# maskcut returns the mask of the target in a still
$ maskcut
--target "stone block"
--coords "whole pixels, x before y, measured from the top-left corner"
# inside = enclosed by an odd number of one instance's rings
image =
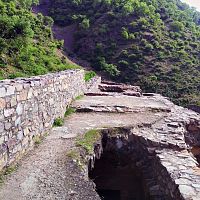
[[[18,131],[17,138],[17,139],[21,141],[22,140],[24,136],[22,131],[20,131],[19,133]]]
[[[23,111],[23,104],[19,103],[17,106],[16,111],[18,115],[22,115]]]
[[[33,89],[31,87],[28,92],[28,99],[31,99],[33,95]]]
[[[4,109],[6,107],[6,103],[4,99],[2,98],[0,98],[0,109]]]
[[[21,117],[18,117],[15,122],[15,126],[17,126],[21,124]]]
[[[5,123],[5,129],[8,130],[11,128],[12,124],[10,123]]]
[[[3,86],[1,89],[0,87],[0,97],[5,97],[6,95],[6,90]]]
[[[4,136],[1,136],[0,139],[0,147],[4,142]]]
[[[18,101],[23,101],[27,100],[28,92],[27,90],[23,90],[23,92],[22,90],[18,96],[17,94],[17,101],[20,102]]]
[[[13,107],[17,105],[17,103],[16,96],[14,96],[12,97],[10,103],[12,108]]]
[[[16,144],[16,139],[12,138],[10,138],[7,143],[9,149],[13,148]]]
[[[27,136],[28,135],[30,131],[29,132],[29,128],[26,127],[24,130],[24,135]]]
[[[7,96],[12,95],[15,93],[15,87],[13,86],[8,86],[7,89],[6,94]]]
[[[13,116],[14,110],[15,109],[11,108],[9,109],[5,109],[4,112],[4,116],[6,117],[10,117],[12,114]]]
[[[23,88],[23,84],[16,84],[15,88],[16,86],[16,91],[20,92],[20,90],[21,92]]]

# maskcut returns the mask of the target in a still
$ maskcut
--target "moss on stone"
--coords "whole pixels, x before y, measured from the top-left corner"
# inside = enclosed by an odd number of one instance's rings
[[[77,111],[76,110],[76,109],[70,107],[69,109],[68,107],[65,113],[65,117],[69,116]]]
[[[64,125],[64,119],[62,118],[56,118],[54,121],[53,126],[56,127],[60,127]]]
[[[76,97],[75,100],[79,100],[83,98],[84,96],[85,95],[80,95]]]
[[[101,134],[99,130],[94,129],[92,130],[91,130],[85,133],[83,137],[78,139],[77,138],[76,145],[81,147],[85,149],[88,154],[92,154],[93,153],[94,145],[101,137]]]

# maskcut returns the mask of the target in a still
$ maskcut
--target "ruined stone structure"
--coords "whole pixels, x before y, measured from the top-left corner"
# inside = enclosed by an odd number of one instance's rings
[[[8,80],[0,81],[0,169],[14,161],[33,145],[34,141],[34,138],[42,136],[50,130],[55,119],[59,117],[63,117],[67,107],[75,97],[81,95],[85,92],[96,87],[99,79],[97,78],[86,84],[84,80],[84,70],[67,70],[69,71],[60,72],[55,74],[51,74],[29,78],[22,79]]]
[[[140,200],[200,200],[200,115],[190,110],[175,105],[166,98],[157,94],[144,94],[139,87],[108,82],[103,82],[97,77],[86,84],[84,80],[84,72],[79,70],[62,72],[57,74],[41,76],[29,79],[19,79],[0,82],[0,126],[2,162],[1,167],[6,165],[18,158],[21,154],[32,146],[35,137],[51,132],[43,142],[19,163],[19,169],[11,175],[0,190],[0,200],[16,200],[41,199],[50,200],[54,199],[63,200],[100,200],[100,197],[107,199],[124,200],[131,199]],[[88,153],[83,146],[77,145],[77,141],[90,129],[98,129],[102,136],[92,144],[92,152]],[[54,119],[63,116],[66,108],[75,97],[85,93],[83,98],[72,102],[71,106],[77,112],[66,118],[63,127],[55,127],[51,130]]]
[[[197,113],[175,105],[167,99],[157,94],[152,94],[134,95],[121,91],[119,93],[119,86],[113,85],[113,89],[112,93],[105,93],[105,97],[101,92],[97,93],[92,97],[87,97],[84,101],[76,102],[74,105],[78,112],[115,113],[130,114],[126,119],[128,122],[132,116],[139,124],[126,125],[129,122],[122,123],[121,128],[108,129],[104,128],[102,132],[102,140],[97,143],[94,148],[94,155],[89,162],[91,171],[95,164],[95,162],[99,163],[99,159],[106,154],[110,154],[109,158],[110,162],[119,163],[113,166],[110,163],[110,167],[114,172],[107,170],[103,171],[107,161],[104,159],[97,170],[91,178],[97,179],[97,188],[99,183],[100,191],[119,191],[121,194],[119,200],[134,199],[173,200],[196,200],[200,199],[200,170],[199,166],[200,156],[200,117]],[[134,169],[137,175],[142,174],[144,191],[140,193],[146,196],[133,196],[137,194],[131,194],[137,186],[138,182],[128,184],[123,187],[123,178],[122,174],[129,172],[129,175],[134,174]],[[106,88],[103,83],[100,88],[111,90],[112,85],[110,83]],[[131,168],[127,172],[123,171],[125,166]],[[155,113],[149,117],[152,119],[146,120],[149,113]],[[139,117],[141,113],[144,117],[142,122]],[[124,158],[116,160],[115,156]],[[126,196],[128,191],[128,187],[130,191],[129,196]],[[105,177],[101,180],[98,180],[100,176]],[[117,174],[119,174],[119,179],[115,179]],[[105,178],[107,172],[109,177]],[[139,92],[136,88],[134,92]],[[132,185],[132,189],[127,185]],[[130,113],[132,113],[139,113],[136,115]],[[128,178],[128,174],[124,177]],[[115,199],[118,199],[116,194]],[[130,170],[133,167],[133,171]]]

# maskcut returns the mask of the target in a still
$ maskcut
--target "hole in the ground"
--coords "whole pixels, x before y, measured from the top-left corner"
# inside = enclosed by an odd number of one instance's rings
[[[200,167],[200,147],[196,147],[198,146],[194,147],[191,149],[191,151],[192,153],[197,160],[197,161],[199,164]]]
[[[200,167],[200,129],[199,122],[195,121],[190,122],[186,127],[187,131],[185,134],[185,140],[188,146],[189,145],[191,148],[191,150],[190,150],[192,154],[193,154],[196,159],[198,163],[198,167]]]
[[[97,191],[100,197],[105,200],[145,200],[149,199],[148,194],[145,189],[143,178],[141,172],[132,160],[131,155],[126,154],[126,153],[109,150],[104,152],[99,160],[96,160],[94,168],[89,172],[89,177],[95,182]]]
[[[150,143],[140,136],[135,135],[128,129],[107,129],[102,132],[102,141],[94,146],[95,160],[92,156],[89,163],[89,178],[95,183],[97,192],[102,199],[107,200],[181,200],[183,199],[177,186],[171,175],[162,164],[154,147],[150,148]]]

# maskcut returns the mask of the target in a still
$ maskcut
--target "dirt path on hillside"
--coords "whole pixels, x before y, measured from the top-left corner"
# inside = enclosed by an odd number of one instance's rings
[[[66,27],[62,27],[55,25],[52,28],[52,29],[56,39],[60,40],[64,40],[64,47],[69,51],[73,51],[75,39],[74,38],[74,32],[75,32],[77,28],[76,25],[71,25]]]
[[[64,47],[66,51],[58,52],[61,53],[68,58],[69,62],[74,63],[83,67],[87,70],[92,70],[92,68],[88,62],[80,59],[73,55],[74,56],[69,56],[68,53],[73,54],[74,54],[73,51],[75,42],[74,33],[75,33],[77,29],[77,25],[75,24],[68,26],[62,27],[55,24],[54,24],[52,28],[53,33],[55,38],[59,40],[64,40]],[[35,13],[41,13],[45,16],[48,16],[48,12],[50,7],[50,0],[41,0],[39,5],[32,8],[34,14]]]
[[[58,26],[54,24],[52,28],[54,35],[55,38],[59,40],[64,40],[64,47],[70,51],[72,51],[74,46],[74,33],[76,29],[76,25],[72,25],[64,27]],[[50,7],[50,0],[41,0],[39,5],[32,8],[34,13],[41,13],[45,16],[48,16],[48,14]]]

